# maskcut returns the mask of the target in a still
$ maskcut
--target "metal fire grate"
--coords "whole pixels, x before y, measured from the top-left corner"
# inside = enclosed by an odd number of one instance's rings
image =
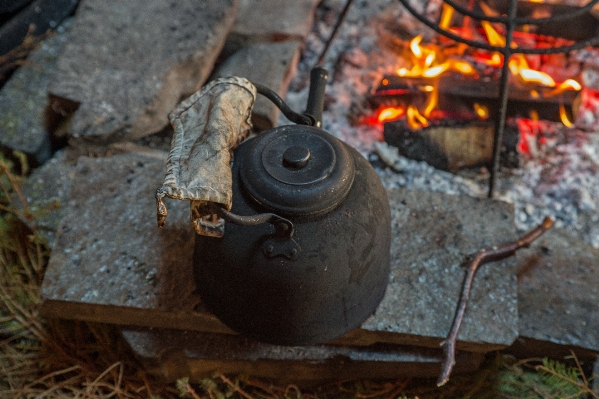
[[[499,99],[500,108],[495,121],[492,165],[489,183],[488,197],[493,198],[499,165],[502,139],[505,126],[508,97],[508,78],[509,74],[508,61],[513,54],[548,54],[565,53],[599,43],[599,35],[577,42],[571,45],[543,48],[514,48],[510,46],[516,26],[527,25],[536,25],[560,22],[576,18],[588,12],[599,0],[591,0],[584,6],[573,11],[545,18],[516,18],[517,0],[509,0],[507,17],[495,17],[487,16],[481,13],[469,10],[457,4],[452,0],[443,0],[443,2],[462,14],[478,21],[485,21],[504,24],[506,31],[506,45],[502,47],[490,45],[486,43],[467,39],[453,33],[438,26],[436,22],[431,21],[416,10],[409,4],[409,0],[399,0],[406,9],[417,19],[440,34],[455,41],[466,44],[473,47],[501,53],[505,59],[501,71]],[[428,0],[424,5],[424,11],[428,8]]]

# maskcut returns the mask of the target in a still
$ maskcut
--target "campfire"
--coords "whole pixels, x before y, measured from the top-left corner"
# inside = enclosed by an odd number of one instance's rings
[[[479,196],[487,196],[490,175],[493,169],[493,137],[501,107],[500,96],[503,55],[499,52],[455,42],[425,26],[410,13],[393,2],[381,2],[379,6],[349,12],[324,60],[334,71],[327,90],[323,127],[352,145],[373,161],[389,168],[380,172],[386,185]],[[507,101],[495,196],[516,205],[518,230],[524,231],[541,222],[546,211],[556,215],[557,225],[583,229],[595,237],[594,229],[585,228],[582,215],[591,209],[590,193],[594,192],[592,181],[594,136],[584,133],[593,130],[597,122],[596,50],[591,46],[595,30],[585,28],[585,36],[560,28],[568,25],[557,21],[550,30],[547,25],[524,25],[512,32],[512,49],[526,54],[511,53],[507,67]],[[439,1],[414,5],[420,16],[452,34],[493,47],[506,44],[506,26],[495,22],[480,24]],[[314,63],[326,39],[326,26],[317,24],[299,65],[298,78],[292,83],[287,98],[291,103],[305,101],[307,93],[301,78]],[[527,13],[518,19],[549,17],[551,12],[588,12],[591,5],[574,6],[529,4],[524,7],[521,1],[517,7]],[[491,19],[500,17],[506,11],[492,1],[487,8],[476,10]],[[331,15],[319,19],[331,21],[341,9],[332,0],[327,8]],[[573,189],[582,202],[573,206],[566,198]],[[578,50],[549,54],[528,54],[564,48]],[[544,179],[559,175],[564,177],[545,184]],[[596,23],[595,19],[579,16],[587,23]],[[432,154],[422,153],[422,148],[435,149]],[[588,237],[589,242],[599,243],[599,239]],[[458,149],[458,159],[452,154]],[[575,168],[566,172],[565,167]]]
[[[465,45],[439,35],[425,44],[421,34],[408,41],[391,38],[400,64],[395,73],[383,77],[370,100],[375,114],[365,118],[365,123],[384,124],[396,121],[392,127],[385,127],[385,140],[396,146],[407,156],[419,160],[424,160],[436,167],[448,170],[492,163],[492,136],[493,124],[501,107],[499,103],[500,80],[504,57],[501,53]],[[563,54],[531,55],[516,53],[509,60],[508,94],[507,115],[510,119],[506,133],[515,135],[502,143],[510,149],[504,152],[503,165],[514,166],[519,162],[504,154],[517,151],[531,156],[531,132],[541,133],[539,120],[560,121],[565,127],[574,127],[573,121],[580,105],[582,86],[579,65]],[[461,24],[454,24],[455,9],[444,3],[439,20],[439,27],[467,39],[475,39],[492,46],[506,46],[505,28],[484,20],[477,26],[468,18],[461,18]],[[531,32],[528,24],[520,31],[514,32],[512,46],[515,50],[521,47],[541,49],[575,44],[572,40],[556,37],[550,37]],[[481,1],[480,6],[486,16],[496,17],[499,13]],[[422,148],[432,146],[437,150],[427,154]],[[449,127],[457,121],[459,126]]]

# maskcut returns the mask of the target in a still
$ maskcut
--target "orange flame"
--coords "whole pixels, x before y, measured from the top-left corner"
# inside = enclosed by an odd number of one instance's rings
[[[378,114],[377,118],[380,123],[388,122],[399,119],[405,115],[405,107],[389,107],[387,108],[383,108]]]
[[[439,98],[437,77],[447,71],[453,71],[466,75],[478,73],[472,64],[464,60],[455,58],[456,51],[444,53],[438,45],[422,45],[423,36],[418,35],[410,41],[406,56],[410,58],[412,66],[397,69],[397,74],[401,77],[431,79],[429,83],[421,85],[420,89],[428,94],[427,103],[419,109],[413,105],[407,107],[388,107],[380,109],[375,119],[382,123],[405,117],[408,124],[413,130],[430,125],[427,119],[438,104]],[[577,81],[570,79],[558,84],[548,73],[531,69],[524,54],[512,54],[507,61],[500,52],[489,52],[487,56],[482,57],[478,62],[485,62],[488,66],[498,67],[507,62],[511,73],[521,85],[529,85],[532,98],[557,96],[567,90],[581,90],[581,86]],[[480,21],[490,45],[506,47],[506,39],[490,22]],[[439,26],[445,29],[450,29],[454,11],[451,6],[444,4]],[[481,119],[487,119],[489,115],[488,108],[479,104],[474,104],[473,108],[477,116]],[[572,122],[568,118],[564,107],[560,104],[560,116],[565,126],[572,126]],[[481,1],[480,6],[486,15],[495,16],[500,15]],[[513,40],[509,45],[513,48],[519,47]],[[531,85],[543,86],[544,90],[538,87],[532,89]],[[386,80],[382,80],[383,86],[390,83]],[[530,0],[540,2],[543,0]]]
[[[467,75],[475,73],[475,71],[471,64],[467,62],[459,60],[453,59],[451,59],[447,62],[449,62],[449,66],[451,69],[461,73],[465,75]]]
[[[569,118],[566,111],[565,107],[563,103],[560,103],[559,114],[560,114],[560,118],[565,127],[573,127],[574,125],[572,121]]]
[[[412,39],[410,43],[410,48],[414,56],[419,59],[422,58],[423,54],[422,48],[420,47],[420,43],[422,39],[422,35],[418,35]]]
[[[490,22],[486,21],[481,21],[481,24],[484,30],[488,40],[491,45],[504,47],[506,45],[506,41],[504,37],[500,34],[495,29]]]
[[[421,115],[417,108],[410,104],[407,109],[407,120],[408,124],[411,128],[415,130],[424,127],[428,126],[428,121],[425,117]]]
[[[453,7],[452,7],[447,4],[443,3],[443,7],[442,12],[440,19],[439,26],[442,29],[449,29],[450,27],[454,12],[454,11]]]
[[[433,67],[429,68],[423,71],[422,73],[422,77],[429,78],[437,77],[438,76],[449,68],[449,64],[448,63],[444,63]]]
[[[538,84],[547,87],[556,88],[548,92],[544,93],[544,97],[551,97],[562,93],[566,90],[581,90],[582,88],[578,82],[572,79],[567,79],[558,86],[552,77],[544,72],[536,70],[530,68],[525,56],[522,54],[514,54],[509,61],[508,67],[513,75],[523,83],[527,83]],[[481,23],[486,34],[490,44],[498,46],[505,46],[506,42],[505,38],[495,30],[495,28],[489,22],[483,21]],[[481,2],[480,5],[486,15],[494,15],[492,10],[485,4]],[[500,53],[494,53],[492,58],[501,59]],[[539,95],[533,90],[530,95],[535,98]],[[510,47],[517,48],[516,44],[512,42]]]
[[[470,74],[475,73],[474,68],[468,62],[456,59],[450,58],[444,61],[439,61],[437,51],[433,48],[421,46],[422,36],[418,35],[410,41],[410,47],[413,66],[409,69],[404,67],[398,69],[397,73],[399,77],[422,78],[433,78],[437,77],[444,72],[451,69],[459,72],[463,74]]]
[[[567,79],[554,89],[544,94],[545,97],[552,97],[560,94],[567,90],[571,90],[578,91],[582,90],[582,85],[581,87],[580,83],[573,79]]]
[[[556,84],[552,77],[546,73],[528,68],[524,67],[518,67],[517,64],[510,61],[509,65],[510,69],[514,75],[519,76],[524,82],[533,83],[537,83],[549,87],[555,87]]]

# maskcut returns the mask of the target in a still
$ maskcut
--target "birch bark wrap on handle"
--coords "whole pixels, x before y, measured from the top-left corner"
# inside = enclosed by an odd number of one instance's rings
[[[190,217],[197,234],[219,237],[224,235],[224,221],[210,211],[210,204],[219,204],[230,210],[232,206],[232,174],[230,164],[232,151],[248,134],[252,127],[250,118],[256,95],[256,89],[248,80],[238,77],[230,77],[214,80],[182,102],[168,116],[175,131],[166,165],[166,173],[163,184],[156,192],[157,216],[158,227],[163,227],[168,213],[166,206],[162,200],[165,196],[181,200],[191,200]]]

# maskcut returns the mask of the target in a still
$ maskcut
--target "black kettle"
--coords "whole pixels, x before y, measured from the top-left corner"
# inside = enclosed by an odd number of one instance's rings
[[[203,302],[221,321],[234,330],[259,341],[278,345],[304,345],[322,343],[341,336],[358,326],[375,311],[385,292],[389,276],[390,238],[390,212],[386,193],[374,169],[356,150],[319,128],[322,111],[327,72],[324,68],[316,68],[312,72],[307,114],[295,114],[273,91],[256,84],[258,91],[276,104],[288,118],[299,124],[276,127],[241,143],[234,152],[232,165],[233,189],[233,206],[229,212],[222,208],[215,211],[226,221],[223,238],[196,235],[194,261],[194,276]]]

